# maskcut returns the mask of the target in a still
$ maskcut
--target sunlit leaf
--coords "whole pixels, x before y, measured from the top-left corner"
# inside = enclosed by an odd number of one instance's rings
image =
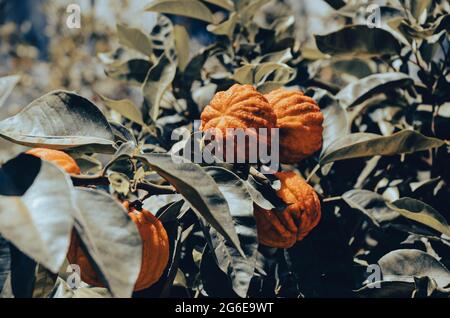
[[[16,115],[0,122],[0,136],[20,144],[33,147],[44,147],[58,149],[73,148],[83,146],[89,146],[100,151],[111,151],[114,139],[112,131],[105,117],[97,107],[88,100],[76,94],[64,91],[55,91],[35,100]]]
[[[126,118],[139,124],[142,126],[146,126],[143,120],[142,114],[139,108],[129,99],[117,100],[110,99],[104,96],[99,94],[100,97],[103,103],[110,108],[116,111],[120,114]]]
[[[149,114],[151,119],[156,120],[159,114],[161,100],[165,91],[169,88],[175,76],[177,68],[177,65],[171,62],[164,54],[157,63],[149,72],[145,81],[142,88],[144,97],[146,102],[149,109]]]
[[[120,44],[121,44],[127,47],[135,50],[147,56],[152,55],[153,51],[152,43],[150,37],[139,29],[126,26],[121,24],[117,24],[117,34]]]
[[[147,11],[151,11],[169,14],[184,16],[196,19],[205,21],[211,23],[213,22],[213,16],[209,9],[201,1],[195,0],[154,0],[144,9]]]
[[[445,287],[450,284],[450,272],[443,264],[430,255],[420,250],[406,249],[401,249],[390,252],[381,258],[377,263],[380,265],[383,276],[383,280],[396,280],[399,278],[408,278],[413,282],[413,277],[424,277],[426,276],[434,279],[440,287]]]
[[[450,237],[450,227],[447,222],[445,218],[437,211],[434,208],[423,202],[415,199],[409,198],[402,198],[387,205],[390,207],[390,208],[399,213],[403,216],[407,218],[426,225]]]
[[[406,153],[412,153],[429,149],[440,147],[446,143],[439,139],[427,137],[415,131],[409,130],[404,130],[390,136],[384,137],[380,135],[365,133],[356,133],[348,135],[332,143],[322,154],[320,160],[321,165],[337,161],[355,158],[368,157],[378,155],[389,156]]]
[[[219,24],[215,25],[208,25],[207,29],[208,31],[217,35],[224,35],[228,37],[231,41],[238,19],[238,16],[236,12],[233,12],[227,20]]]
[[[116,200],[106,193],[98,190],[83,188],[77,188],[73,190],[74,200],[77,207],[73,214],[76,221],[75,227],[89,254],[105,279],[108,287],[115,297],[130,297],[139,273],[141,264],[142,250],[141,238],[139,234],[136,226],[124,209]]]
[[[405,87],[413,84],[413,79],[406,74],[402,73],[387,72],[387,73],[373,74],[348,85],[339,92],[336,97],[345,108],[347,108],[359,104],[373,95],[393,90],[393,89]]]
[[[177,54],[179,70],[183,72],[189,62],[189,58],[190,54],[189,49],[189,35],[185,27],[180,25],[175,25],[173,30],[174,36],[175,46]]]
[[[368,216],[373,223],[378,226],[383,222],[390,221],[398,217],[399,213],[394,210],[389,208],[386,203],[385,199],[379,194],[371,191],[365,190],[351,190],[342,195],[343,200],[351,207],[358,210]]]
[[[20,81],[21,77],[16,75],[14,75],[10,76],[0,77],[0,107],[2,107],[6,101],[10,94],[14,88],[18,83]]]
[[[52,164],[28,155],[21,155],[2,166],[0,170],[0,176],[2,180],[0,184],[0,233],[4,237],[27,255],[53,272],[58,272],[65,258],[68,249],[73,220],[71,214],[76,209],[73,205],[71,196],[72,186],[70,178],[62,171]]]
[[[307,95],[312,97],[319,105],[324,116],[323,129],[324,127],[323,136],[323,150],[327,149],[333,142],[345,136],[350,132],[347,114],[337,99],[325,90],[321,89],[315,89],[306,93]]]

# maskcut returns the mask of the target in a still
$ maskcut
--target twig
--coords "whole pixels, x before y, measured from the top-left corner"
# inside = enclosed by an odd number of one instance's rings
[[[312,178],[317,172],[320,169],[321,165],[319,164],[317,164],[313,169],[309,175],[306,180],[306,182],[309,182]]]
[[[176,192],[173,186],[168,186],[158,185],[151,183],[143,182],[139,182],[136,187],[137,189],[147,191],[149,194],[154,195],[175,194]],[[71,176],[72,181],[74,186],[105,185],[109,185],[110,183],[109,179],[104,176],[91,176],[87,177]]]
[[[342,197],[340,196],[336,197],[323,198],[325,199],[321,200],[325,203],[336,201],[338,201],[342,199]]]

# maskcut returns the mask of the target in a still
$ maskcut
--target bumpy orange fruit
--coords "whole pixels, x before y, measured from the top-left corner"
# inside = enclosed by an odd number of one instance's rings
[[[168,263],[169,257],[169,242],[167,233],[162,224],[153,214],[145,210],[139,211],[133,209],[129,209],[129,205],[126,201],[124,205],[129,211],[128,215],[134,222],[137,226],[142,240],[142,258],[141,269],[137,280],[135,284],[134,290],[138,291],[146,289],[156,283],[161,277]],[[73,231],[69,250],[67,255],[68,261],[72,264],[77,264],[80,268],[81,279],[89,285],[100,287],[104,286],[83,250],[81,246],[81,242],[79,237],[75,231]]]
[[[225,139],[230,136],[226,129],[241,129],[247,132],[258,140],[267,143],[270,150],[270,129],[276,127],[276,117],[274,112],[265,97],[261,94],[251,85],[242,85],[236,84],[226,91],[218,92],[202,112],[201,117],[202,123],[201,130],[204,132],[212,132],[219,131]],[[263,134],[258,134],[260,128],[266,128],[268,131],[267,138],[260,136]],[[245,148],[248,154],[248,142]],[[256,131],[256,136],[252,133]],[[237,155],[243,156],[242,153]],[[253,131],[248,129],[255,129]]]
[[[321,216],[321,208],[319,199],[313,188],[302,178],[297,174],[293,172],[282,172],[275,175],[281,182],[281,189],[276,193],[288,206],[284,211],[280,212],[265,210],[255,205],[254,214],[257,223],[258,239],[261,244],[272,247],[281,248],[291,248],[296,242],[301,240],[308,235],[313,228],[319,223]]]
[[[43,160],[51,162],[63,169],[68,173],[78,175],[76,174],[80,174],[80,169],[75,160],[67,154],[61,151],[49,149],[41,148],[34,148],[27,151],[26,154],[33,155],[42,159]]]
[[[324,117],[315,101],[298,90],[288,90],[281,88],[271,92],[265,96],[275,112],[277,119],[277,126],[280,130],[280,162],[288,164],[296,163],[309,156],[320,149],[322,146],[323,123]]]

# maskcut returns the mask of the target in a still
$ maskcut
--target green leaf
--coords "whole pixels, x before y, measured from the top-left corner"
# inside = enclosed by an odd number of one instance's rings
[[[411,77],[403,73],[389,72],[387,73],[374,74],[352,83],[348,85],[339,92],[336,97],[345,108],[351,107],[359,104],[376,94],[386,92],[398,88],[403,88],[413,84],[413,80]]]
[[[425,28],[421,27],[423,26],[409,24],[406,20],[400,20],[397,25],[393,25],[394,29],[398,29],[411,43],[413,38],[420,39],[427,39],[431,43],[436,42],[431,40],[434,35],[439,35],[439,33],[445,30],[448,31],[450,28],[450,14],[446,14],[441,16],[429,26]]]
[[[358,210],[363,213],[377,226],[384,222],[393,220],[399,216],[399,213],[393,210],[388,207],[384,198],[378,193],[367,190],[352,190],[347,192],[342,195],[342,199],[351,207]]]
[[[213,4],[229,11],[233,11],[236,9],[232,0],[203,0],[206,2]]]
[[[5,102],[14,88],[18,83],[20,81],[21,77],[17,75],[14,75],[10,76],[0,77],[0,107],[2,107]]]
[[[282,63],[286,63],[293,59],[292,51],[291,47],[281,51],[269,53],[256,58],[251,62],[254,64],[272,62]]]
[[[411,0],[410,5],[411,3],[411,12],[416,19],[418,20],[421,16],[425,9],[429,8],[431,6],[432,2],[432,0]]]
[[[204,169],[211,175],[216,182],[228,203],[235,227],[246,257],[241,256],[239,251],[229,244],[223,238],[215,229],[211,228],[207,232],[208,240],[217,262],[220,269],[231,278],[233,290],[241,297],[246,298],[251,280],[255,274],[256,259],[258,248],[258,244],[256,228],[256,222],[253,216],[253,200],[244,182],[235,174],[223,168],[217,167],[208,167]]]
[[[173,31],[175,44],[175,48],[177,53],[178,65],[180,71],[184,72],[189,62],[190,53],[189,48],[189,35],[185,27],[180,25],[175,25]]]
[[[296,71],[285,63],[267,62],[268,63],[263,63],[257,66],[254,77],[255,84],[259,85],[263,84],[270,78],[270,82],[283,83],[287,83],[291,81],[296,76]]]
[[[57,149],[62,149],[73,148],[83,146],[88,146],[99,151],[111,151],[113,146],[114,138],[111,127],[102,112],[93,104],[88,100],[76,94],[64,91],[54,91],[35,100],[16,115],[0,122],[0,136],[19,144],[32,147],[43,147]]]
[[[261,8],[262,7],[271,1],[272,0],[252,0],[246,2],[245,6],[238,8],[237,12],[239,13],[243,25],[248,26],[251,24],[255,15]]]
[[[156,65],[152,67],[148,74],[144,84],[142,88],[144,97],[145,100],[149,109],[149,114],[151,119],[155,121],[159,117],[160,103],[165,91],[168,89],[175,77],[177,68],[177,65],[169,60],[164,54],[159,60]]]
[[[429,277],[435,280],[440,287],[445,287],[450,284],[450,273],[446,267],[432,256],[420,250],[408,249],[400,249],[391,252],[383,256],[378,262],[383,276],[383,280],[392,280],[390,281],[400,280],[414,282],[414,277]]]
[[[16,144],[5,139],[0,138],[0,166],[4,164],[6,162],[16,157],[21,153],[24,152],[29,149],[28,147]]]
[[[385,30],[378,28],[370,28],[364,25],[345,26],[344,28],[332,33],[324,35],[316,35],[315,37],[317,46],[321,52],[335,56],[356,57],[365,58],[376,57],[386,55],[392,55],[399,54],[400,50],[400,44],[398,41],[392,34]]]
[[[213,16],[210,10],[202,2],[195,0],[153,0],[145,9],[145,11],[150,11],[183,16],[204,21],[211,23],[213,22]]]
[[[233,77],[234,80],[242,84],[247,84],[256,85],[259,90],[264,93],[274,89],[278,88],[291,81],[295,78],[296,71],[285,63],[271,62],[262,63],[247,64],[235,70]]]
[[[217,44],[213,44],[203,49],[191,59],[182,75],[181,80],[185,87],[191,87],[194,81],[201,78],[201,72],[204,65],[210,56],[214,55],[215,51],[220,49]]]
[[[144,82],[149,71],[153,65],[149,61],[142,59],[133,59],[122,63],[116,63],[109,65],[105,71],[108,76],[114,79],[126,82],[132,85],[142,85]]]
[[[105,280],[113,295],[117,297],[131,297],[141,267],[142,249],[141,238],[136,226],[122,206],[113,197],[102,191],[85,188],[77,188],[72,191],[77,208],[72,215],[76,219],[75,227],[89,254]]]
[[[234,11],[227,20],[219,24],[215,25],[212,24],[207,26],[208,31],[217,35],[223,35],[227,36],[230,40],[231,42],[234,31],[238,21],[238,14]]]
[[[147,56],[151,56],[153,53],[152,41],[151,41],[150,37],[139,29],[126,26],[121,24],[117,24],[117,34],[120,44],[127,47],[135,50]]]
[[[113,100],[106,97],[100,94],[98,94],[105,106],[106,106],[117,112],[124,117],[146,128],[146,124],[143,121],[143,117],[141,112],[139,108],[129,99],[117,100]]]
[[[337,161],[356,158],[368,157],[378,155],[389,156],[406,153],[412,153],[429,149],[440,147],[446,143],[439,139],[427,137],[415,131],[409,130],[404,130],[389,136],[384,137],[380,135],[365,133],[357,133],[348,135],[332,143],[322,154],[320,160],[321,165]]]
[[[194,90],[192,93],[192,97],[196,104],[198,105],[199,109],[202,109],[207,106],[215,94],[217,89],[217,85],[213,83],[211,83]]]
[[[182,158],[165,154],[148,154],[137,157],[147,162],[149,166],[176,188],[198,213],[222,235],[243,255],[244,255],[231,217],[229,207],[225,198],[214,181],[199,165],[187,162]]]
[[[0,234],[24,253],[56,274],[64,261],[69,246],[70,236],[73,224],[73,219],[71,215],[75,209],[71,196],[72,186],[70,178],[59,168],[52,164],[30,155],[21,155],[2,166],[0,173],[2,181],[0,185]]]
[[[250,64],[246,64],[234,70],[233,79],[241,84],[253,84],[254,80],[254,66]]]
[[[428,226],[446,235],[446,236],[450,236],[450,227],[444,217],[432,207],[421,201],[415,199],[409,198],[402,198],[387,205],[393,210],[396,211],[406,218],[410,219]]]
[[[324,116],[323,129],[324,127],[323,136],[323,150],[327,149],[333,142],[349,134],[350,130],[349,125],[347,114],[336,98],[327,91],[322,89],[316,89],[312,90],[314,94],[310,94],[307,90],[306,95],[312,95],[312,97],[319,105]]]

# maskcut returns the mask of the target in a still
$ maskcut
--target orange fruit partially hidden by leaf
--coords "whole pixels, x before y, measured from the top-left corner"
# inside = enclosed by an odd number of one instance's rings
[[[34,148],[27,151],[26,153],[40,158],[40,159],[51,162],[63,169],[68,173],[76,175],[80,174],[80,169],[75,160],[66,153],[61,151],[43,148]]]
[[[133,290],[138,291],[146,289],[153,285],[161,278],[168,263],[169,257],[169,242],[167,233],[162,224],[153,214],[146,210],[138,211],[134,209],[130,209],[127,201],[123,205],[129,211],[128,215],[136,225],[142,239],[142,259],[140,272]],[[73,231],[67,258],[70,264],[76,264],[80,267],[81,275],[81,279],[88,284],[97,287],[105,287],[82,248],[80,239],[77,233]]]
[[[321,149],[323,141],[323,125],[324,118],[316,102],[311,97],[305,96],[300,90],[289,90],[281,88],[271,92],[265,96],[275,112],[277,119],[277,126],[280,130],[280,162],[290,164],[296,163],[309,156]]]
[[[320,220],[321,216],[321,208],[319,199],[313,188],[302,178],[297,174],[293,172],[282,172],[275,175],[281,182],[281,187],[277,194],[288,206],[281,212],[265,210],[255,205],[254,214],[256,220],[259,242],[264,245],[279,248],[290,248],[297,242],[304,238],[316,227]]]

